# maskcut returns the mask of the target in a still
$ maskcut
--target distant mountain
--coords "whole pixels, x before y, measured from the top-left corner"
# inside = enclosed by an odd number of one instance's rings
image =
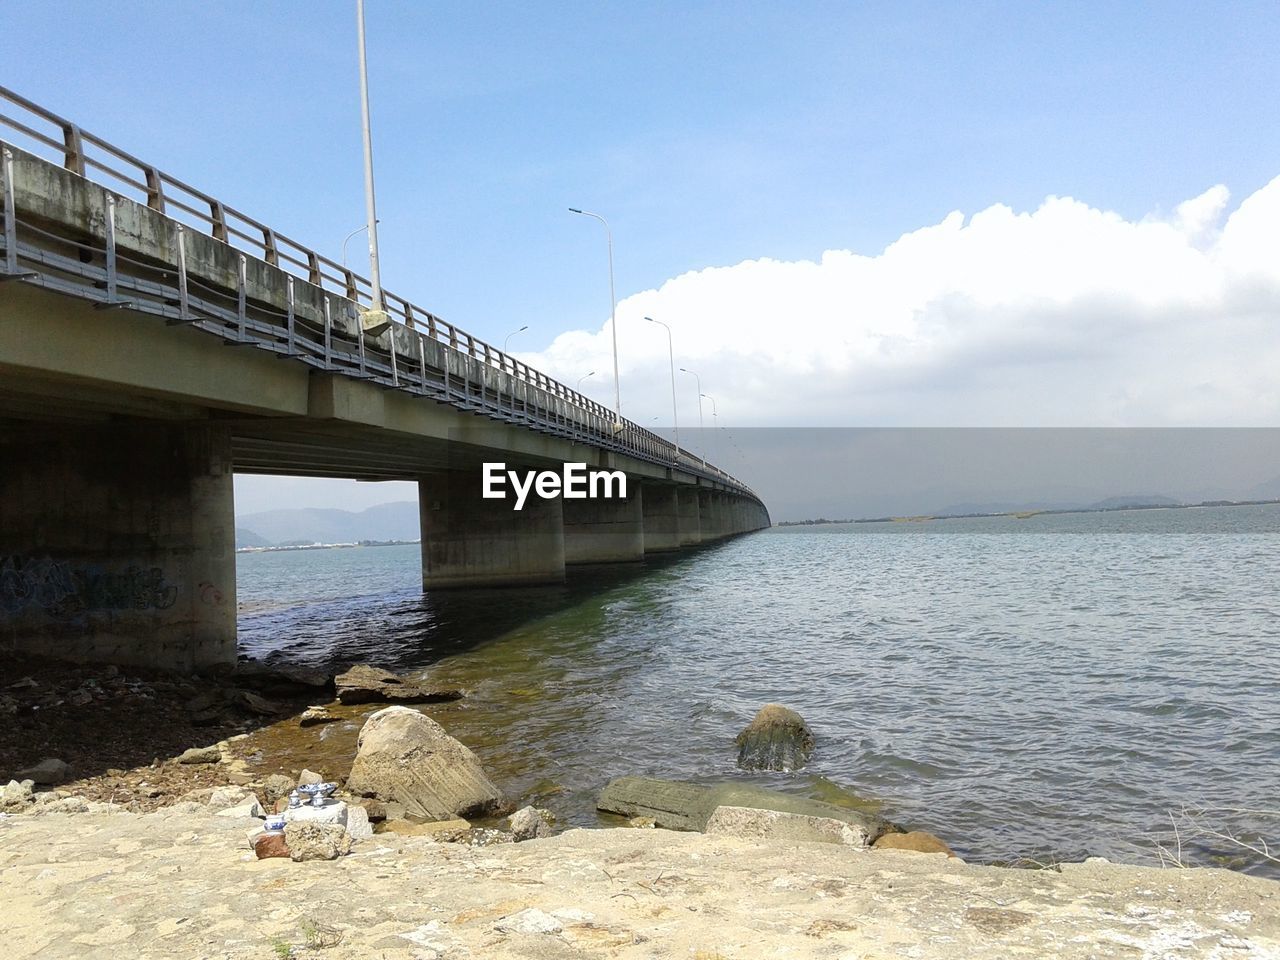
[[[242,532],[272,545],[295,543],[341,543],[365,540],[417,540],[420,536],[419,509],[417,501],[400,501],[378,505],[358,512],[335,509],[307,508],[281,509],[246,515],[238,518],[237,537],[239,547]],[[263,545],[245,542],[244,546]]]
[[[1280,475],[1268,481],[1255,485],[1247,491],[1243,499],[1258,500],[1265,500],[1280,499]]]
[[[275,544],[251,530],[237,526],[235,530],[236,549],[242,549],[248,547],[267,547],[274,546]]]

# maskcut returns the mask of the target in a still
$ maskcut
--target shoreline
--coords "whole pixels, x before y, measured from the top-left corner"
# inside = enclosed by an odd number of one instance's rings
[[[172,808],[149,814],[117,813],[0,817],[0,890],[6,898],[0,933],[13,960],[37,957],[377,958],[381,960],[440,960],[475,957],[692,958],[699,960],[843,957],[965,960],[1003,956],[1079,958],[1144,957],[1273,959],[1280,955],[1280,883],[1216,869],[1164,870],[1091,861],[1038,872],[963,864],[944,856],[820,843],[773,843],[652,829],[572,830],[546,839],[479,847],[381,833],[335,861],[257,860],[245,846],[245,821]]]

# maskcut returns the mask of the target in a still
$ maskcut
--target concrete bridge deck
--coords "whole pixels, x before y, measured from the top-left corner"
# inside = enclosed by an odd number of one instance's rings
[[[0,179],[4,202],[0,234],[0,646],[65,656],[196,669],[235,661],[234,472],[419,481],[422,512],[424,588],[556,582],[573,563],[624,562],[768,526],[767,510],[751,489],[724,472],[403,299],[388,297],[393,323],[370,324],[362,303],[365,280],[0,87],[0,107],[24,112],[21,121],[0,112]],[[616,500],[530,499],[523,510],[481,497],[480,463],[499,460],[513,468],[542,469],[578,462],[626,473],[630,496]]]

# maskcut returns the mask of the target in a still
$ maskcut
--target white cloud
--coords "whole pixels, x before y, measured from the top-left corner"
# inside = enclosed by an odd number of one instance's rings
[[[1175,206],[1173,214],[1132,221],[1069,198],[1050,197],[1033,212],[1016,212],[1000,203],[966,218],[959,212],[905,235],[874,257],[832,249],[817,262],[762,259],[689,273],[623,300],[618,307],[623,413],[642,424],[670,422],[666,333],[642,319],[650,314],[673,327],[678,365],[699,371],[704,391],[715,396],[723,421],[738,426],[813,425],[1276,425],[1280,414],[1280,182],[1279,177],[1227,213],[1229,193],[1220,185]],[[573,385],[587,371],[598,371],[586,384],[598,400],[612,402],[611,347],[607,321],[599,330],[562,333],[545,351],[521,358]],[[679,374],[681,423],[697,423],[693,379]]]

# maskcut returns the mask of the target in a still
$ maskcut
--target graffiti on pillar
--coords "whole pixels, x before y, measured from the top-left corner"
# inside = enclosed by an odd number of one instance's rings
[[[164,571],[158,567],[144,568],[131,566],[121,572],[107,572],[97,567],[77,568],[49,557],[10,556],[0,557],[0,611],[11,614],[33,610],[60,617],[95,611],[162,610],[172,607],[177,600],[178,586],[166,582]]]
[[[212,583],[206,581],[200,583],[198,586],[199,595],[202,602],[207,605],[220,605],[224,603],[224,594]]]
[[[60,612],[79,591],[73,572],[66,563],[48,558],[27,558],[10,556],[0,559],[0,609],[12,613],[31,607],[51,612]]]

